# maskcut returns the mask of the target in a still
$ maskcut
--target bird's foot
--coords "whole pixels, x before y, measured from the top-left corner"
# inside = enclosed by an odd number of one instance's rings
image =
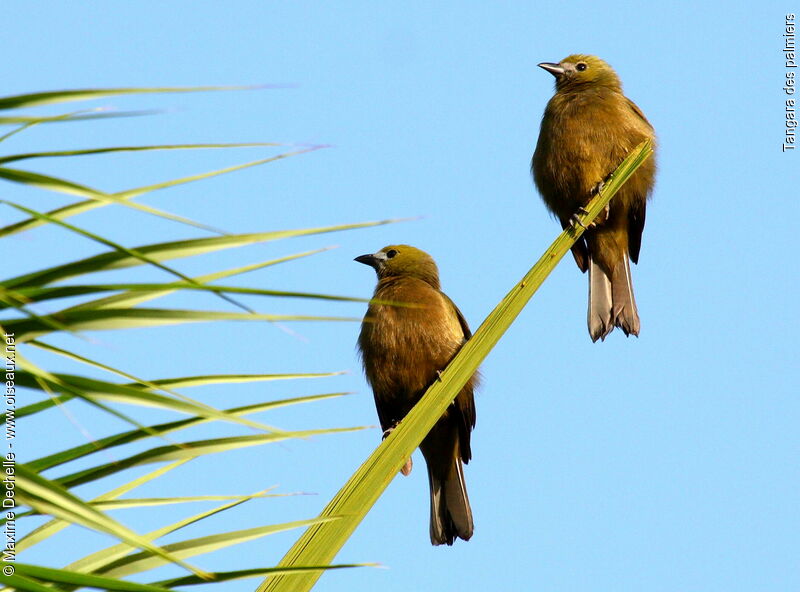
[[[436,370],[437,377],[437,381],[441,382],[442,380],[442,373],[440,370]]]
[[[390,427],[383,431],[382,438],[382,439],[386,439],[394,430],[397,426],[399,422],[394,422]]]
[[[610,215],[610,204],[607,204],[602,212],[595,218],[593,222],[589,224],[589,228],[594,228],[606,222]]]
[[[576,213],[571,218],[573,224],[578,225],[585,229],[592,229],[606,222],[610,215],[610,204],[607,204],[602,212],[587,226],[582,223],[580,216],[585,216],[590,212],[583,206],[579,207]],[[597,189],[598,193],[601,188],[603,184],[602,182],[598,184],[600,189]]]
[[[588,228],[581,220],[581,215],[585,215],[589,213],[584,207],[580,207],[577,212],[572,215],[570,219],[574,227],[575,226],[579,226],[585,230]]]
[[[591,190],[591,195],[597,195],[601,192],[605,185],[605,181],[599,181]]]

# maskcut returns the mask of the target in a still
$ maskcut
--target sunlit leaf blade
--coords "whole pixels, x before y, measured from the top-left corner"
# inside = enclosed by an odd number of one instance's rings
[[[222,149],[253,147],[269,147],[280,146],[284,144],[271,142],[261,142],[259,143],[215,143],[160,145],[122,146],[99,148],[22,153],[0,157],[0,164],[30,159],[98,155],[128,152],[141,152],[175,150]]]
[[[150,437],[153,432],[163,435],[211,421],[211,419],[204,417],[195,417],[186,419],[158,424],[149,426],[149,432],[144,430],[132,430],[109,436],[46,456],[28,463],[31,468],[38,471],[43,471],[94,453],[137,441]],[[265,402],[228,409],[224,412],[231,416],[239,416],[290,405],[327,399],[342,396],[349,393],[329,393]]]
[[[127,292],[98,299],[76,305],[65,310],[92,309],[108,308],[110,307],[119,308],[132,307],[170,294],[175,291],[167,289],[146,294],[138,292]],[[207,284],[214,281],[260,269],[270,266],[323,252],[331,249],[331,247],[291,255],[258,263],[204,275],[192,278],[199,284]]]
[[[18,419],[52,407],[57,404],[53,397],[53,399],[45,399],[32,404],[17,408],[13,416]],[[59,403],[73,398],[73,396],[65,396],[57,397]],[[7,419],[6,413],[3,413],[0,417],[0,422],[5,423]]]
[[[0,178],[13,182],[28,185],[55,192],[86,197],[103,205],[117,204],[173,221],[220,234],[226,234],[213,227],[155,208],[129,201],[132,196],[141,194],[144,188],[129,190],[120,194],[103,192],[74,182],[44,174],[4,167],[0,167]],[[131,146],[24,153],[0,157],[0,164],[29,159],[97,155],[127,152],[136,152],[174,150],[223,149],[253,147],[282,146],[278,143],[239,143],[211,144],[200,144],[153,145],[145,146]],[[262,164],[276,159],[279,157],[269,157],[255,162]],[[38,219],[40,223],[46,223],[46,219]],[[56,221],[66,216],[55,216]],[[308,148],[297,152],[309,151]]]
[[[125,592],[173,592],[167,588],[146,584],[139,584],[122,580],[59,569],[49,568],[33,565],[16,563],[16,573],[24,577],[32,578],[40,582],[56,584],[68,584],[83,587],[97,588],[103,590]],[[201,581],[207,581],[201,578],[197,578]],[[52,590],[50,587],[44,590]]]
[[[327,373],[294,373],[272,374],[239,374],[207,375],[165,379],[158,379],[151,381],[155,385],[173,388],[181,388],[221,384],[231,384],[293,379],[322,378],[336,376],[345,372],[329,372]],[[306,397],[296,399],[284,400],[299,402],[306,399]],[[266,402],[259,405],[266,405],[275,406],[276,402]],[[343,394],[342,392],[330,395],[324,395],[325,397]]]
[[[95,530],[109,534],[137,548],[144,549],[164,560],[178,564],[198,575],[205,574],[184,562],[178,557],[161,548],[84,502],[56,483],[45,479],[19,462],[16,466],[17,496],[18,503],[27,505],[43,513],[48,513]]]
[[[341,321],[345,322],[360,321],[360,318],[304,315],[277,315],[254,313],[138,308],[140,309],[112,309],[67,311],[44,318],[52,318],[73,331],[94,331],[148,327],[179,324],[194,322],[231,321],[279,321],[283,322],[296,321]],[[8,331],[15,333],[18,344],[54,331],[52,327],[35,319],[8,320],[4,325]]]
[[[78,89],[61,90],[24,94],[4,97],[0,97],[0,110],[6,110],[48,104],[89,100],[113,96],[135,94],[153,94],[243,90],[249,90],[268,87],[262,86],[211,86],[189,87],[133,88]]]
[[[160,477],[170,471],[190,461],[192,459],[183,459],[167,465],[162,466],[137,478],[131,480],[110,491],[95,498],[93,502],[113,500],[125,494],[142,485]],[[52,536],[71,525],[68,521],[57,518],[53,518],[35,529],[16,542],[17,552],[20,552],[35,545]]]
[[[216,495],[190,496],[166,498],[129,498],[99,502],[94,503],[90,502],[91,505],[105,511],[111,510],[161,506],[214,501],[229,501],[238,503],[252,499],[275,497],[287,497],[300,494],[294,493],[274,494],[255,494],[251,496],[231,495]]]
[[[103,573],[113,566],[121,567],[126,564],[125,558],[130,559],[131,548],[121,543],[100,550],[76,561],[67,566],[68,569],[82,572]],[[154,541],[170,534],[236,507],[255,497],[250,495],[241,500],[226,503],[185,518],[144,535],[149,540]],[[127,575],[138,570],[135,568],[119,575]],[[141,557],[148,557],[145,552]],[[235,535],[232,540],[236,540]]]
[[[25,577],[14,574],[3,577],[3,584],[8,587],[3,590],[11,590],[23,592],[53,592],[53,588],[40,583],[38,581]]]
[[[124,385],[76,375],[53,373],[54,381],[46,380],[49,390],[70,394],[79,390],[86,398],[105,399],[140,406],[152,407],[174,412],[212,419],[237,423],[253,428],[265,431],[280,431],[270,426],[232,416],[210,406],[187,398],[181,399],[163,395],[135,385]],[[18,371],[16,385],[33,389],[42,389],[42,379],[24,371]]]
[[[316,519],[297,521],[257,527],[196,538],[166,545],[162,547],[170,553],[182,558],[186,558],[210,552],[260,538],[272,534],[323,522],[332,521],[336,518],[316,518]],[[149,570],[167,563],[162,558],[147,552],[141,552],[121,558],[107,567],[97,571],[106,575],[119,578],[124,576]]]
[[[98,551],[67,566],[68,569],[83,572],[103,573],[111,571],[118,577],[153,568],[166,563],[160,558],[148,553],[141,553],[132,557],[130,546],[123,544],[117,544]],[[184,557],[200,554],[288,529],[313,523],[317,520],[308,520],[300,522],[249,529],[203,537],[167,546],[178,546],[176,552],[179,556]],[[237,506],[256,496],[247,496],[244,500],[232,502],[194,515],[144,535],[147,539],[153,541],[193,524]]]
[[[145,387],[152,391],[160,391],[194,405],[205,405],[194,400],[187,396],[170,389],[167,385],[157,385],[147,380],[97,361],[85,357],[73,352],[35,340],[26,343],[37,348],[60,356],[110,373],[134,382],[126,386]],[[210,412],[215,415],[219,411],[214,409]],[[51,397],[51,399],[56,399],[56,397]],[[236,423],[241,423],[238,419]]]
[[[135,560],[131,561],[130,548],[124,544],[117,544],[110,547],[103,549],[70,564],[66,568],[83,572],[104,573],[110,569],[123,568],[114,575],[118,577],[146,569],[146,564],[157,565],[165,563],[148,552],[141,553],[140,557],[151,560],[143,562]],[[149,540],[153,541],[214,516],[236,507],[252,499],[254,495],[250,495],[241,500],[226,503],[222,505],[185,518],[144,535]],[[124,566],[134,563],[133,570]],[[236,541],[236,535],[229,540]],[[220,548],[228,545],[223,544]]]
[[[45,213],[47,218],[32,217],[12,224],[0,229],[0,237],[6,236],[46,224],[49,219],[59,220],[100,207],[109,205],[109,202],[98,199],[99,196],[106,195],[121,203],[151,192],[205,179],[276,161],[316,150],[325,146],[312,146],[310,147],[208,172],[189,176],[109,194],[103,194],[94,190],[74,184],[72,194],[80,190],[94,192],[91,199],[70,204]],[[71,191],[61,191],[66,194]]]
[[[117,252],[130,256],[190,283],[196,283],[192,279],[180,272],[165,265],[159,261],[151,258],[144,254],[124,246],[116,242],[82,228],[53,218],[24,206],[5,200],[0,200],[0,203],[4,203],[38,218],[44,219],[69,231],[113,249]],[[248,312],[255,312],[221,292],[214,292],[216,296]]]
[[[189,408],[198,407],[203,409],[197,415],[201,419],[205,418],[233,422],[261,430],[280,431],[279,429],[238,417],[246,412],[232,415],[195,400],[172,389],[208,385],[246,383],[303,378],[317,378],[335,376],[344,372],[315,373],[227,375],[206,375],[160,379],[155,382],[149,381],[69,351],[38,341],[34,340],[27,343],[38,348],[122,377],[134,382],[121,385],[115,383],[111,384],[111,393],[117,385],[127,389],[134,388],[156,393],[160,391],[188,404]],[[70,384],[68,388],[59,388],[65,394],[55,397],[51,388],[47,387],[50,402],[54,405],[74,398],[74,390]],[[101,398],[110,391],[106,385],[92,393],[90,389],[80,389],[81,395],[91,399]],[[132,403],[137,404],[149,401],[149,397],[142,398],[137,392]],[[48,380],[45,378],[29,388],[42,388],[47,385]],[[159,433],[146,428],[138,431],[144,436]],[[61,385],[66,384],[62,377],[57,377]],[[166,401],[166,408],[171,410],[170,401]],[[1,421],[5,421],[4,413]],[[37,407],[40,410],[47,407]]]
[[[225,249],[294,237],[312,235],[381,225],[401,221],[398,219],[334,226],[231,235],[177,241],[139,246],[132,249],[156,261],[162,261],[205,254]],[[38,271],[0,282],[0,286],[8,288],[35,287],[94,272],[118,269],[144,264],[139,258],[114,250],[80,260]]]
[[[61,389],[66,391],[73,397],[78,398],[97,408],[134,426],[139,429],[146,431],[152,436],[158,436],[158,434],[154,433],[134,419],[113,408],[107,406],[95,399],[86,396],[82,391],[78,390],[63,382],[56,376],[49,372],[39,367],[23,357],[18,353],[17,355],[19,367],[24,369],[35,377],[39,385],[42,389],[47,391],[49,395],[53,395],[49,386],[51,384],[58,384]],[[10,424],[10,415],[7,411],[6,418],[6,422]],[[56,402],[59,398],[55,397]]]
[[[68,194],[101,199],[105,196],[102,192],[80,184],[42,174],[16,169],[4,167],[0,167],[0,179],[16,183],[38,187],[43,189]],[[113,199],[109,198],[105,201],[111,202]]]
[[[4,167],[0,167],[0,179],[16,183],[35,187],[54,192],[88,197],[105,205],[116,204],[168,220],[211,232],[219,234],[225,234],[225,232],[208,225],[149,206],[120,199],[112,194],[108,194],[64,179],[38,173]],[[32,216],[44,223],[49,222],[54,223],[59,219],[43,214]],[[11,202],[4,202],[13,205]]]
[[[373,563],[362,563],[360,564],[344,564],[282,568],[273,567],[267,568],[259,568],[222,572],[215,572],[210,574],[211,582],[216,583],[269,575],[290,574],[311,571],[328,570],[359,567],[377,567],[381,564]],[[193,585],[210,583],[202,579],[192,576],[186,576],[152,583],[152,585],[171,587]]]
[[[184,290],[189,291],[219,292],[229,294],[236,294],[260,296],[310,299],[349,302],[369,302],[369,299],[328,294],[275,290],[239,287],[235,286],[205,285],[186,282],[172,282],[166,283],[71,285],[37,288],[23,288],[16,291],[16,295],[23,298],[29,303],[37,303],[55,299],[96,294],[105,292],[120,291],[137,292],[145,295],[159,292]],[[0,311],[10,305],[0,304]]]
[[[59,116],[38,116],[22,115],[4,116],[0,117],[0,125],[38,124],[47,123],[76,122],[100,119],[107,119],[145,116],[158,114],[164,111],[154,109],[146,110],[122,111],[101,108],[87,111],[98,111],[94,113],[84,112],[77,114],[71,114],[67,117]]]
[[[0,300],[3,304],[0,309],[12,308],[26,317],[36,321],[43,326],[47,326],[54,331],[70,331],[67,327],[54,318],[40,315],[32,311],[27,305],[27,299],[19,292],[4,289],[0,286]]]
[[[130,498],[102,501],[87,501],[88,504],[102,511],[148,507],[152,507],[214,501],[226,501],[237,504],[253,499],[280,497],[288,497],[300,495],[304,493],[264,493],[247,496],[235,495],[186,496],[167,498]],[[29,516],[40,515],[34,511],[26,511],[15,515],[16,520]]]
[[[33,340],[26,343],[37,348],[105,371],[132,381],[125,386],[143,387],[153,391],[163,391],[176,397],[183,398],[188,402],[193,403],[193,399],[169,389],[210,385],[244,383],[280,380],[317,378],[323,378],[341,375],[347,371],[304,373],[237,374],[225,374],[203,375],[146,380],[129,373],[85,357],[75,353],[37,340]]]
[[[15,411],[15,418],[18,419],[50,408],[59,403],[68,401],[75,397],[72,395],[62,395],[33,403],[29,405],[18,407]],[[278,380],[308,378],[317,378],[334,376],[342,373],[340,372],[331,372],[333,373],[281,374],[259,375],[253,375],[262,377],[255,380]],[[172,388],[180,388],[194,386],[191,382],[192,376],[185,379],[174,379],[177,380],[187,380],[185,384],[172,385]],[[224,375],[219,375],[219,381],[212,380],[204,384],[225,384]],[[6,415],[4,412],[0,417],[0,425],[6,421]],[[237,378],[230,382],[240,382]],[[241,377],[246,375],[237,375]]]
[[[15,129],[5,133],[0,138],[0,142],[6,141],[10,138],[18,134],[28,130],[42,123],[42,120],[31,120],[33,121],[24,122]],[[63,113],[52,118],[52,120],[66,120],[80,114],[90,113],[97,110],[88,109],[90,110],[79,110],[81,111]]]
[[[275,442],[293,438],[304,438],[319,435],[355,431],[366,428],[361,427],[308,430],[241,436],[196,441],[156,447],[124,459],[83,470],[55,480],[62,486],[71,488],[121,471],[131,467],[158,462],[189,458]]]
[[[279,563],[278,567],[290,567],[297,565],[329,564],[385,489],[457,395],[545,279],[584,231],[583,227],[576,225],[565,230],[553,243],[519,283],[514,286],[461,349],[419,402],[357,470],[321,513],[320,517],[339,516],[340,520],[311,526],[296,542]],[[621,186],[652,153],[649,140],[636,147],[618,168],[599,194],[590,201],[580,222],[586,227],[598,216]],[[322,574],[314,571],[297,575],[268,577],[258,588],[258,592],[308,592]]]

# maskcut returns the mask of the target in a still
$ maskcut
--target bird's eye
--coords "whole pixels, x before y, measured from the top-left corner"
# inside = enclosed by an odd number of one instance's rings
[[[392,258],[396,256],[398,252],[394,249],[390,249],[386,254],[387,258],[391,259]]]
[[[581,62],[576,65],[576,69],[581,72],[586,70],[588,66],[587,65],[586,63]]]

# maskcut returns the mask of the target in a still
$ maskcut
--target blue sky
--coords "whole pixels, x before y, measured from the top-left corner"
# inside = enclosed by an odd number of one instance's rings
[[[427,481],[420,456],[412,476],[395,480],[336,560],[343,562],[379,562],[389,569],[364,568],[325,574],[320,590],[623,590],[783,591],[799,587],[798,437],[796,212],[799,155],[781,152],[784,128],[783,22],[790,5],[771,1],[754,5],[603,2],[405,3],[403,10],[373,3],[153,2],[88,4],[5,2],[3,95],[81,87],[277,84],[284,88],[239,92],[114,98],[92,103],[122,109],[164,109],[158,116],[40,127],[3,144],[7,152],[129,144],[265,141],[329,146],[291,159],[148,196],[142,202],[238,233],[406,217],[420,219],[376,228],[277,242],[174,265],[192,275],[330,245],[338,249],[240,278],[241,285],[369,297],[374,274],[351,259],[393,243],[410,243],[431,253],[439,263],[443,286],[475,329],[560,230],[536,194],[527,169],[553,78],[535,66],[577,52],[598,54],[616,68],[628,96],[642,108],[657,131],[659,172],[634,281],[643,326],[639,340],[614,332],[604,343],[592,344],[585,327],[586,281],[569,257],[562,262],[483,365],[484,384],[477,398],[478,421],[466,476],[477,527],[472,541],[441,549],[429,546]],[[90,342],[51,340],[152,379],[192,374],[351,371],[331,379],[197,389],[189,394],[221,407],[320,392],[354,391],[349,397],[260,416],[261,421],[287,428],[374,425],[378,420],[354,350],[358,323],[292,325],[302,339],[258,322],[92,333]],[[243,450],[189,464],[151,494],[250,493],[277,484],[280,492],[312,491],[315,495],[254,501],[219,518],[220,530],[314,517],[379,441],[380,431],[371,430]],[[232,165],[277,153],[275,148],[40,160],[29,167],[109,191]],[[86,439],[79,427],[98,437],[123,428],[76,404],[69,419],[56,410],[20,426],[26,460]],[[4,277],[96,253],[99,246],[52,228],[7,240]],[[144,215],[105,208],[72,220],[129,246],[202,234]],[[290,531],[194,562],[203,567],[230,569],[275,564],[300,532]],[[244,299],[261,312],[362,316],[365,305]],[[94,548],[100,538],[76,532],[69,544],[34,550],[20,559],[61,566]],[[4,184],[2,194],[39,210],[73,200]],[[143,531],[196,507],[117,516]],[[214,299],[176,295],[164,305],[198,308],[225,306]],[[205,438],[234,432],[234,428],[216,425],[195,434]],[[227,585],[226,590],[252,590],[256,579]],[[43,356],[52,369],[76,370]],[[162,279],[154,272],[138,271],[136,277]],[[17,215],[3,207],[3,223]]]

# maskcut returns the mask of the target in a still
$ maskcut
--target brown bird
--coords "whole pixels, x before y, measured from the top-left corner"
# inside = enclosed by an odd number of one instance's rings
[[[373,254],[359,256],[354,260],[374,268],[379,279],[373,298],[388,304],[370,303],[362,325],[358,343],[367,379],[373,392],[380,423],[386,437],[419,400],[471,334],[467,323],[458,308],[440,289],[437,265],[427,253],[407,245],[390,245]],[[473,392],[478,382],[477,374],[472,377],[422,442],[420,448],[427,464],[430,488],[430,538],[433,545],[452,544],[457,537],[467,541],[473,535],[474,526],[462,466],[471,459],[470,434],[476,420]],[[411,469],[410,458],[403,470],[406,475]]]
[[[654,130],[639,108],[623,94],[620,79],[608,64],[595,56],[575,54],[557,63],[542,63],[538,65],[556,77],[556,91],[545,109],[538,141],[531,164],[534,180],[548,209],[559,218],[563,228],[570,226],[575,216],[602,187],[604,182],[633,148],[646,139],[656,142]],[[653,187],[656,167],[651,156],[614,197],[604,216],[585,232],[572,249],[578,267],[584,272],[589,271],[588,327],[592,340],[604,339],[617,325],[628,335],[639,335],[640,322],[633,291],[629,261],[638,262],[647,201]]]

